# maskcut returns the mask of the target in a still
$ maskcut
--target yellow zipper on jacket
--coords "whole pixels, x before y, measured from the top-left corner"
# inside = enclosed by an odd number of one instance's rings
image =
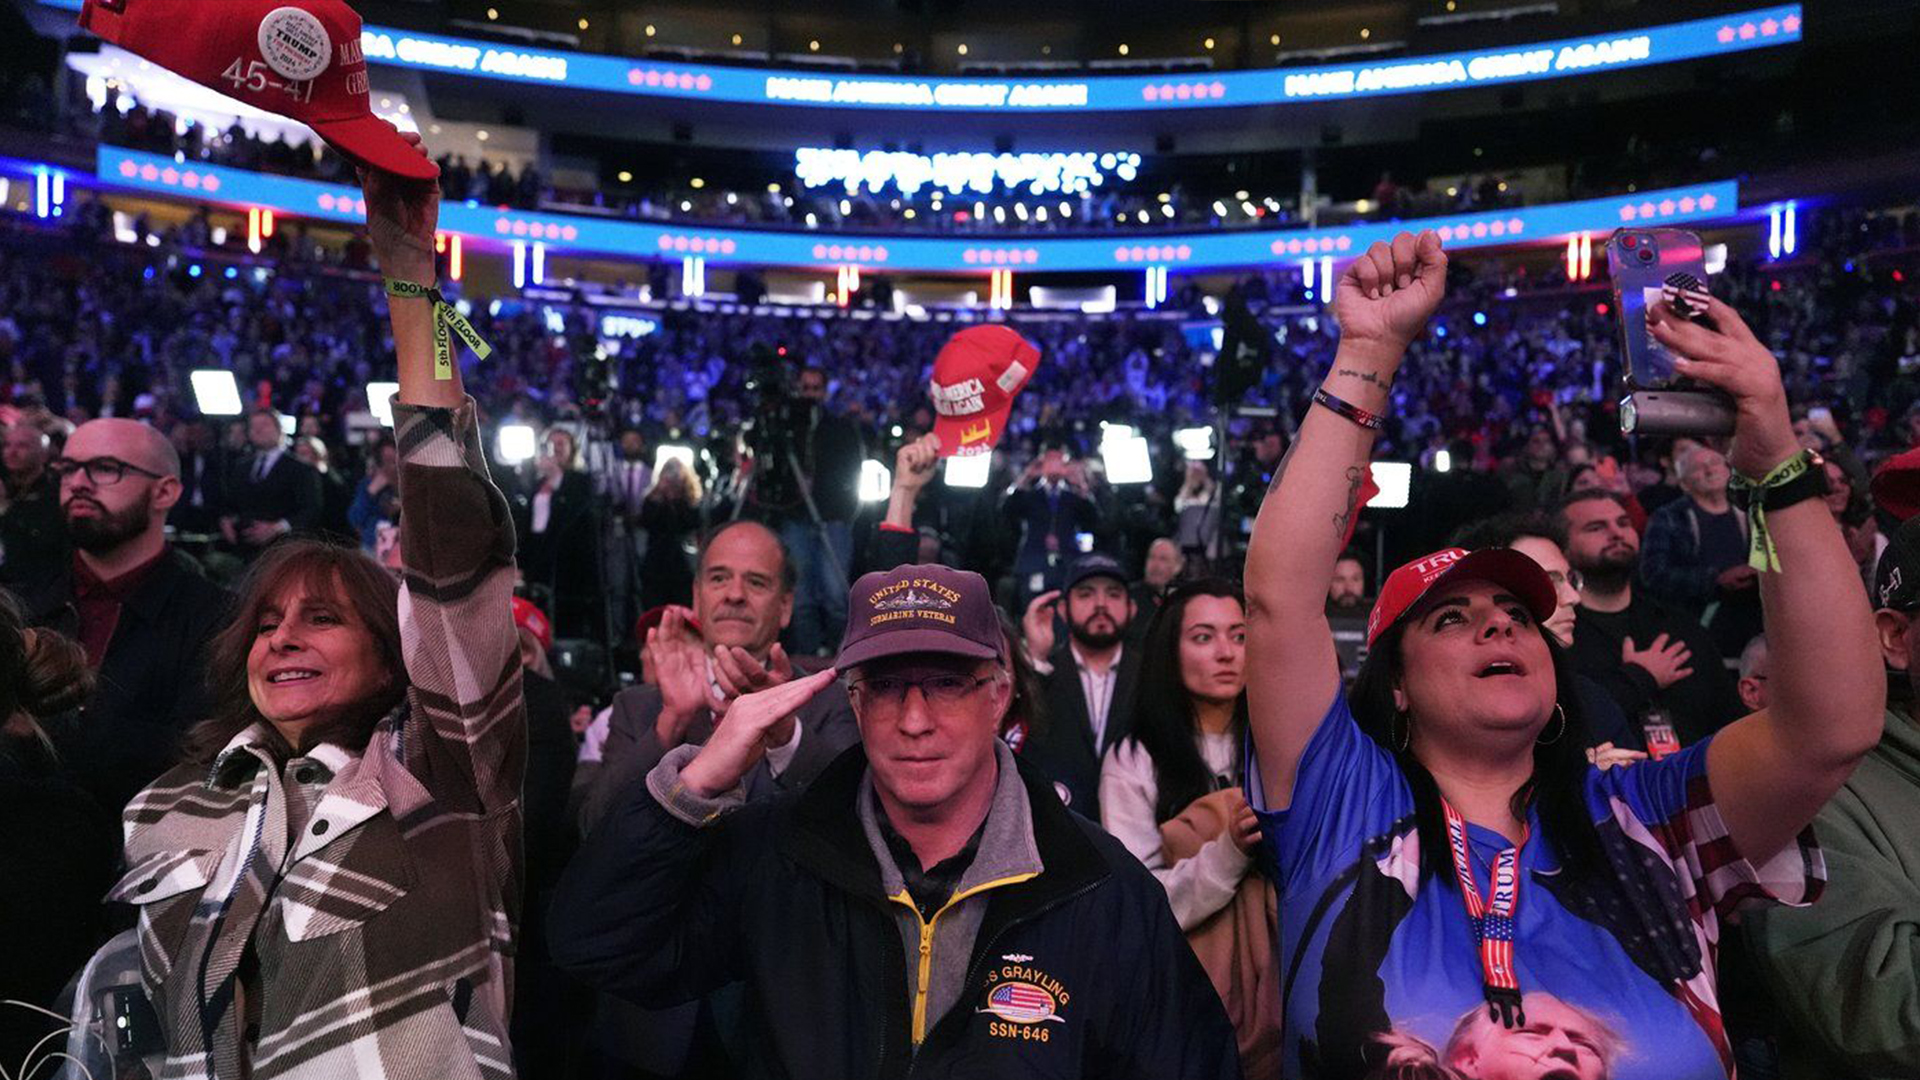
[[[1036,872],[1027,872],[982,883],[954,895],[935,912],[931,920],[923,919],[908,890],[904,889],[888,899],[905,906],[912,913],[919,926],[918,963],[912,1017],[912,1043],[917,1047],[924,1040],[926,1024],[926,1008],[931,969],[933,937],[939,917],[965,899],[991,889],[1020,883],[1038,876]]]

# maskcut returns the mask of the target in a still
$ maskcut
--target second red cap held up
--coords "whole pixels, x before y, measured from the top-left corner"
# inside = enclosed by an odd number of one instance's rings
[[[937,416],[933,432],[939,437],[941,457],[989,453],[1004,433],[1007,416],[1014,398],[1029,383],[1041,357],[1040,351],[1010,328],[998,324],[969,327],[955,334],[936,356],[929,393]]]

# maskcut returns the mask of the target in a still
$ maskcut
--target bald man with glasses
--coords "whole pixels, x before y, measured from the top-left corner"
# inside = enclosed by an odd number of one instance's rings
[[[49,469],[58,479],[60,512],[74,550],[68,564],[22,591],[33,624],[55,629],[82,643],[98,676],[96,689],[77,720],[53,731],[64,758],[107,809],[115,809],[171,765],[179,734],[204,715],[200,648],[224,621],[229,594],[206,578],[194,561],[167,543],[166,516],[181,496],[180,459],[169,441],[147,424],[125,419],[102,419],[80,425]]]

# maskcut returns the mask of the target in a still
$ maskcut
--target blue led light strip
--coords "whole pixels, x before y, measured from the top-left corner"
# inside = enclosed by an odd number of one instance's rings
[[[1096,112],[1261,106],[1518,83],[1688,60],[1792,43],[1802,38],[1802,5],[1787,3],[1711,18],[1531,44],[1350,64],[1179,74],[1016,79],[825,74],[797,69],[761,69],[663,62],[515,45],[371,26],[365,28],[365,54],[371,63],[607,93],[739,103],[924,112]],[[51,6],[78,11],[81,0],[41,0]]]
[[[1009,269],[1025,272],[1140,270],[1154,265],[1189,272],[1289,263],[1320,256],[1349,257],[1403,229],[1432,227],[1454,248],[1563,240],[1569,233],[1608,231],[1623,225],[1662,225],[1727,218],[1738,209],[1738,185],[1730,180],[1651,192],[1501,211],[1310,230],[1223,230],[1145,235],[1113,234],[1065,238],[994,234],[968,237],[823,233],[819,231],[769,231],[502,210],[466,204],[444,204],[441,227],[478,243],[543,242],[551,252],[574,252],[634,258],[702,257],[713,263],[814,268],[854,265],[868,272],[894,270],[969,272]],[[104,146],[97,153],[97,179],[108,186],[265,208],[296,217],[358,223],[366,211],[356,188],[192,163]]]

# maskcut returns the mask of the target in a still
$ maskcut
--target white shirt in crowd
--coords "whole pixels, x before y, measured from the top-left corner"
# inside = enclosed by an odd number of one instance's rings
[[[1104,758],[1099,787],[1101,825],[1143,863],[1167,890],[1170,905],[1182,930],[1189,931],[1229,904],[1249,867],[1249,858],[1225,833],[1206,843],[1197,854],[1169,867],[1163,857],[1161,832],[1154,813],[1158,794],[1153,760],[1135,739],[1126,739],[1114,746]],[[1203,761],[1217,777],[1231,777],[1235,770],[1236,745],[1232,734],[1200,734],[1198,743]]]
[[[1117,676],[1125,647],[1117,648],[1104,671],[1095,671],[1087,662],[1076,643],[1070,646],[1087,706],[1088,720],[1096,749],[1105,746],[1104,736],[1107,726],[1117,682]]]

